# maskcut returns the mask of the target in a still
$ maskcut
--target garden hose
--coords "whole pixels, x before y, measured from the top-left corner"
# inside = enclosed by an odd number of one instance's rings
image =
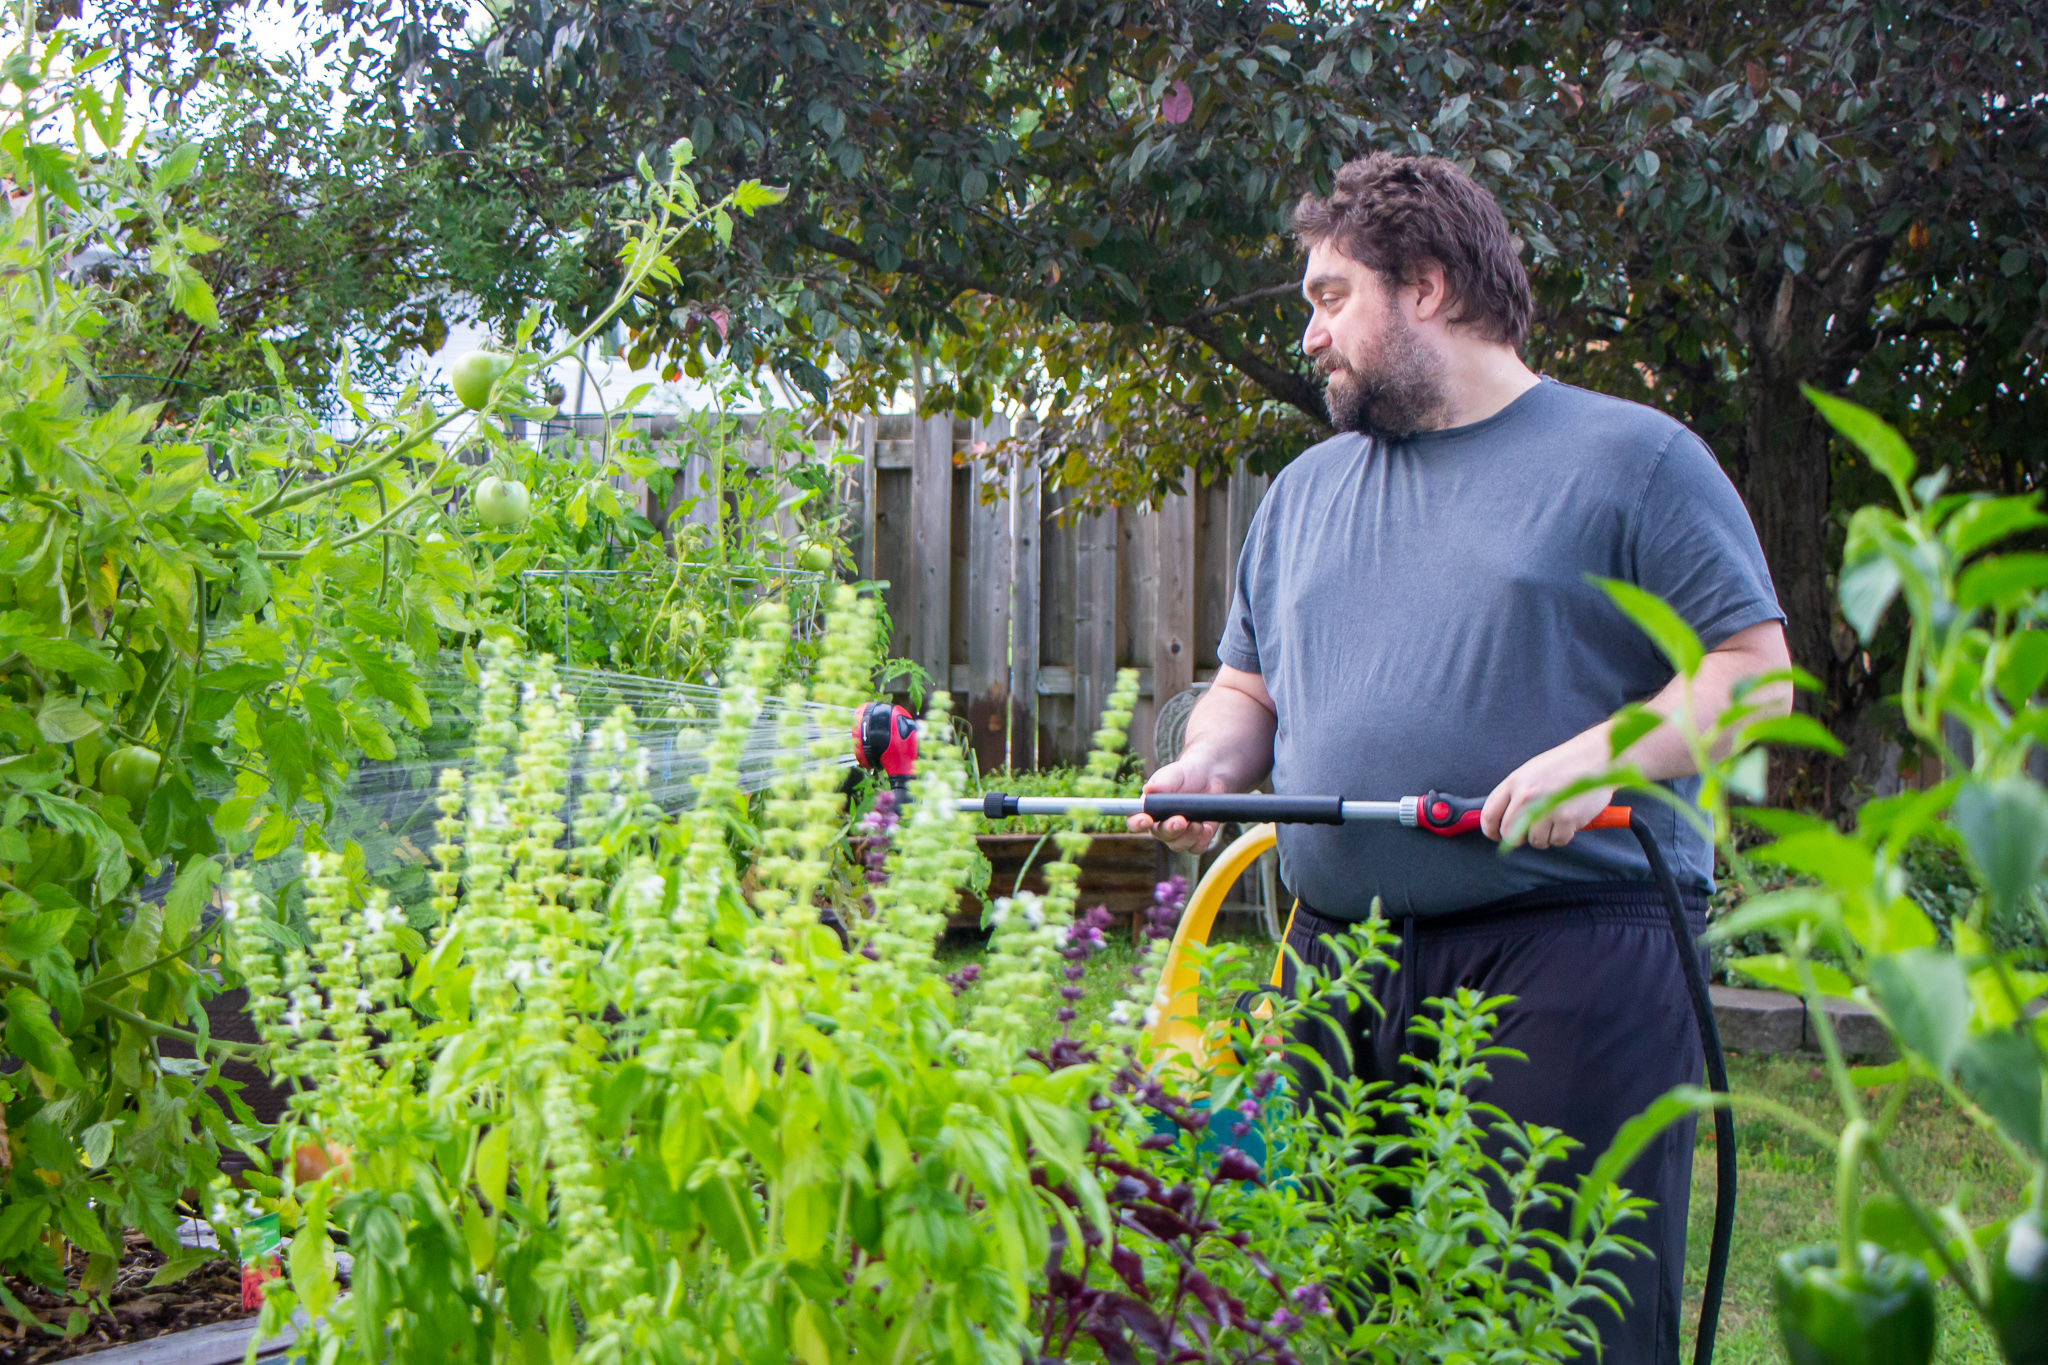
[[[1631,811],[1628,827],[1642,848],[1665,905],[1700,1035],[1710,1090],[1723,1096],[1730,1094],[1725,1062],[1709,991],[1685,918],[1682,899],[1674,877],[1645,819]],[[1736,1194],[1736,1146],[1732,1110],[1726,1103],[1715,1106],[1717,1190],[1713,1229],[1694,1356],[1695,1365],[1710,1365],[1731,1244]]]
[[[1331,797],[1242,794],[1149,793],[1137,798],[1019,797],[993,792],[957,801],[957,809],[993,820],[1026,815],[1060,816],[1078,812],[1109,816],[1144,814],[1158,822],[1178,815],[1193,822],[1238,823],[1252,828],[1221,853],[1190,897],[1161,976],[1161,1016],[1152,1033],[1160,1042],[1199,1055],[1203,1049],[1195,993],[1199,983],[1194,967],[1183,962],[1183,946],[1205,943],[1224,894],[1275,841],[1277,823],[1339,824],[1360,821],[1390,821],[1450,838],[1479,831],[1483,800],[1432,793],[1395,800],[1367,801]],[[1648,823],[1630,806],[1609,805],[1595,815],[1585,829],[1629,829],[1642,849],[1666,911],[1702,1045],[1709,1087],[1717,1094],[1728,1094],[1726,1067],[1708,987],[1686,919],[1682,895]],[[1736,1199],[1736,1146],[1731,1110],[1724,1103],[1715,1107],[1717,1190],[1713,1228],[1694,1356],[1694,1365],[1711,1365],[1730,1248]]]

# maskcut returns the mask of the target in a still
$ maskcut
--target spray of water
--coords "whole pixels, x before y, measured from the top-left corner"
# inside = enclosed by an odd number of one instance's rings
[[[359,761],[322,828],[321,839],[335,852],[352,843],[362,851],[363,872],[384,882],[417,880],[422,892],[439,810],[434,806],[440,772],[451,767],[473,773],[476,687],[451,659],[426,684],[429,725],[402,737],[398,758]],[[631,711],[629,752],[644,751],[647,771],[642,778],[650,800],[673,813],[696,803],[696,778],[706,770],[705,746],[718,722],[720,688],[589,669],[557,668],[558,687],[583,726],[593,730],[623,705]],[[739,786],[745,792],[764,790],[794,756],[799,770],[850,766],[853,709],[765,696],[740,759]],[[304,849],[295,846],[257,864],[257,878],[273,890],[300,876]],[[621,762],[617,755],[578,745],[570,764],[568,795],[572,807],[594,767]],[[850,736],[841,758],[815,757],[814,741],[828,733]],[[394,888],[401,902],[409,899],[402,885]]]

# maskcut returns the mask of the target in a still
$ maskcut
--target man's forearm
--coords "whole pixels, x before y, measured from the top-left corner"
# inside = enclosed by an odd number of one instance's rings
[[[1705,657],[1693,680],[1689,701],[1685,681],[1676,678],[1646,703],[1646,708],[1670,720],[1641,738],[1621,756],[1654,782],[1680,778],[1697,772],[1690,740],[1711,727],[1732,700],[1735,687],[1744,679],[1781,671],[1789,666],[1782,630],[1774,621],[1740,631]],[[1525,762],[1494,788],[1483,807],[1481,828],[1490,839],[1517,830],[1529,809],[1567,786],[1608,771],[1610,763],[1612,723],[1605,720]],[[1612,787],[1582,792],[1530,821],[1525,835],[1532,846],[1542,848],[1564,845],[1611,799]],[[1761,718],[1789,712],[1792,694],[1787,684],[1774,683],[1758,698]],[[1690,734],[1678,728],[1689,724]]]
[[[1189,717],[1181,754],[1182,760],[1194,760],[1205,766],[1213,778],[1221,778],[1226,791],[1248,791],[1266,778],[1271,769],[1277,721],[1272,711],[1253,697],[1232,688],[1217,685],[1206,692]]]
[[[1676,677],[1645,706],[1672,721],[1650,732],[1624,755],[1653,782],[1693,776],[1697,771],[1689,736],[1679,730],[1677,718],[1687,707],[1684,679]],[[1708,653],[1693,681],[1688,721],[1694,737],[1711,727],[1733,701],[1735,688],[1742,681],[1784,667],[1783,661],[1742,649]],[[1792,691],[1788,683],[1775,683],[1748,699],[1763,707],[1758,719],[1786,714],[1791,709]],[[1735,737],[1728,734],[1718,742],[1716,757],[1723,756]],[[1607,743],[1608,724],[1599,727],[1601,742]]]

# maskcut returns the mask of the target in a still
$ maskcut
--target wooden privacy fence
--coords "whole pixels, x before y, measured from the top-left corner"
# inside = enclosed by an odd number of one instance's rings
[[[1009,420],[885,414],[854,417],[846,443],[818,441],[797,456],[851,447],[860,457],[838,484],[859,576],[884,581],[891,655],[909,660],[945,686],[971,731],[980,766],[1027,768],[1082,762],[1119,668],[1139,669],[1139,701],[1133,724],[1134,745],[1149,771],[1157,706],[1213,674],[1245,531],[1270,480],[1242,472],[1167,498],[1161,506],[1068,514],[1065,494],[1045,487],[1035,467],[998,468],[985,452],[1012,432]],[[696,495],[705,459],[674,416],[635,417],[633,424],[680,469],[671,506],[658,506],[645,488],[631,489],[657,526],[667,525],[674,502]],[[597,419],[566,418],[541,425],[540,438],[585,441],[602,431]],[[779,457],[771,443],[752,437],[743,457],[756,466]],[[703,520],[708,511],[700,505],[680,519]]]
[[[1217,670],[1217,647],[1234,587],[1238,552],[1268,479],[1241,473],[1166,499],[1163,505],[1064,516],[1065,495],[1045,488],[1035,467],[998,470],[983,452],[1012,433],[1009,421],[890,414],[857,418],[851,429],[861,460],[858,483],[846,491],[858,569],[863,576],[886,581],[892,651],[944,681],[971,730],[980,766],[1025,768],[1082,761],[1119,667],[1140,669],[1140,700],[1133,727],[1136,746],[1149,769],[1155,707]]]

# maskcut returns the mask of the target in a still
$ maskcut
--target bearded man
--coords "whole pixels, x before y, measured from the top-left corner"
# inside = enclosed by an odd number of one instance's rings
[[[1523,1122],[1558,1127],[1581,1143],[1565,1181],[1588,1168],[1623,1123],[1676,1083],[1697,1082],[1703,1062],[1677,950],[1643,854],[1627,830],[1585,830],[1615,790],[1588,789],[1521,825],[1544,799],[1610,765],[1609,716],[1629,702],[1675,717],[1682,688],[1664,657],[1591,579],[1624,579],[1670,602],[1710,650],[1694,684],[1692,715],[1713,719],[1742,680],[1789,667],[1780,609],[1748,514],[1709,449],[1680,423],[1651,409],[1538,377],[1517,354],[1533,309],[1517,246],[1494,199],[1448,160],[1377,153],[1343,166],[1331,197],[1302,199],[1293,226],[1308,255],[1302,290],[1312,312],[1303,347],[1325,375],[1334,438],[1304,453],[1276,479],[1247,533],[1217,679],[1190,716],[1181,757],[1152,776],[1147,791],[1245,792],[1270,775],[1275,792],[1384,799],[1431,790],[1487,796],[1480,839],[1441,839],[1385,824],[1281,827],[1282,876],[1299,898],[1286,942],[1290,961],[1329,965],[1324,939],[1381,909],[1401,938],[1398,969],[1374,981],[1381,1014],[1367,1005],[1306,1038],[1336,1070],[1402,1082],[1411,1021],[1428,1000],[1466,988],[1507,997],[1494,1041],[1528,1060],[1496,1060],[1478,1097]],[[1629,1293],[1623,1312],[1600,1323],[1607,1362],[1677,1362],[1693,1127],[1669,1129],[1624,1180],[1656,1207],[1627,1229],[1650,1253],[1614,1268]],[[1712,846],[1662,801],[1641,804],[1703,931]],[[1699,782],[1675,721],[1638,740],[1624,757],[1690,801]],[[1207,848],[1215,826],[1131,819],[1182,852]],[[1771,708],[1789,710],[1789,688],[1770,688]],[[1520,844],[1504,852],[1490,841],[1520,829]]]

